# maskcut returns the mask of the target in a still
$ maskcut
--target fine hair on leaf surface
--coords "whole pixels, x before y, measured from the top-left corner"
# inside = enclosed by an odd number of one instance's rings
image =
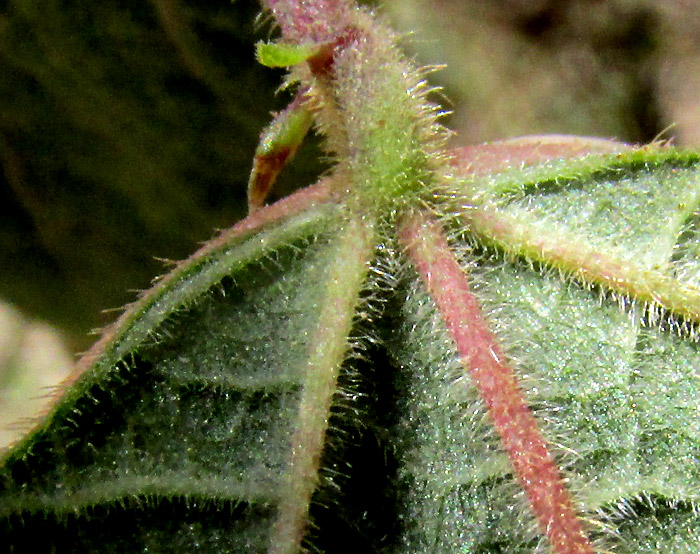
[[[265,0],[262,6],[280,28],[281,37],[257,47],[261,63],[287,68],[286,87],[297,87],[290,107],[273,115],[251,163],[248,218],[217,236],[142,294],[82,359],[50,410],[0,461],[0,521],[10,552],[189,552],[430,552],[592,554],[695,553],[700,548],[700,431],[699,262],[700,156],[659,144],[640,147],[589,137],[533,136],[448,151],[425,73],[400,52],[396,35],[367,10],[344,0]],[[318,182],[267,206],[268,195],[313,124],[334,164]]]

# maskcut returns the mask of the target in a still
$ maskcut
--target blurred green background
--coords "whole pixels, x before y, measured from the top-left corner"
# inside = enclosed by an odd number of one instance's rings
[[[271,111],[283,108],[290,94],[276,92],[282,74],[256,65],[253,44],[274,34],[267,18],[258,18],[259,4],[252,0],[73,2],[23,0],[0,3],[0,326],[0,387],[24,399],[26,384],[42,383],[27,361],[45,345],[54,355],[38,370],[41,375],[64,375],[74,353],[87,348],[94,338],[87,333],[112,321],[117,312],[102,312],[133,300],[165,267],[155,258],[184,259],[198,244],[245,215],[245,187],[257,138]],[[459,145],[525,134],[558,133],[602,136],[632,142],[650,142],[671,124],[676,125],[662,136],[684,146],[700,146],[700,21],[695,0],[390,0],[377,10],[402,34],[405,48],[421,64],[448,64],[430,78],[444,89],[443,105],[454,113],[447,122],[458,132],[452,143]],[[312,183],[324,167],[316,141],[312,139],[285,174],[278,194]],[[3,408],[17,415],[8,392],[0,400],[0,422]]]

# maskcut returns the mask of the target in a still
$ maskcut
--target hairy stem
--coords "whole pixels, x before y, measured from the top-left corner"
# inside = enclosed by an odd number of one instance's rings
[[[311,2],[304,0],[262,0],[263,5],[271,11],[281,28],[285,39],[296,42],[304,42],[308,41],[321,43],[331,41],[342,32],[343,28],[350,24],[351,16],[354,6],[346,0],[315,0]]]
[[[492,422],[509,457],[514,471],[529,500],[532,511],[542,533],[548,538],[553,552],[557,554],[593,554],[593,548],[585,534],[569,493],[565,487],[559,470],[514,375],[487,324],[466,279],[439,226],[423,216],[417,216],[403,223],[400,236],[409,256],[437,306],[454,341],[462,361],[486,405]]]
[[[557,233],[542,234],[533,232],[533,225],[523,217],[519,220],[504,213],[486,208],[474,207],[464,216],[469,228],[489,242],[496,245],[510,255],[522,256],[529,260],[539,262],[572,276],[585,284],[597,286],[644,304],[652,321],[658,319],[660,312],[665,311],[690,323],[700,324],[700,290],[685,284],[657,270],[640,267],[631,262],[609,256],[574,239]]]
[[[333,397],[340,368],[345,358],[349,347],[347,339],[350,333],[361,288],[365,279],[374,244],[373,223],[352,217],[340,237],[329,264],[324,304],[321,312],[310,352],[296,426],[291,445],[291,458],[288,466],[285,484],[282,489],[278,515],[272,534],[269,554],[290,554],[298,552],[306,525],[307,515],[312,494],[317,485],[319,465]]]

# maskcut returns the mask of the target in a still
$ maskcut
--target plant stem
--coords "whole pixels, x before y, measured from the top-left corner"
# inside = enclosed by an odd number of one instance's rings
[[[312,1],[298,0],[262,0],[263,5],[271,11],[282,30],[284,37],[293,42],[313,42],[320,43],[329,42],[336,38],[351,21],[351,16],[354,6],[346,0],[316,0]]]
[[[585,534],[569,493],[566,489],[555,461],[511,369],[487,324],[466,279],[439,226],[425,216],[419,215],[404,222],[400,231],[400,236],[409,256],[443,317],[447,328],[454,341],[461,359],[486,405],[492,422],[500,437],[502,446],[508,455],[514,471],[529,500],[531,508],[541,532],[547,537],[555,554],[593,554],[593,548]]]
[[[655,323],[664,311],[696,326],[700,321],[700,290],[660,271],[643,267],[634,263],[608,255],[573,238],[559,233],[542,234],[535,231],[534,221],[530,221],[524,214],[517,218],[493,209],[474,207],[463,216],[469,228],[484,240],[501,248],[509,255],[520,256],[556,269],[586,284],[595,286],[643,305],[651,322]]]
[[[341,365],[346,357],[349,346],[348,341],[361,289],[366,276],[375,241],[373,223],[352,216],[341,234],[329,262],[324,303],[320,314],[306,370],[296,426],[291,445],[291,457],[282,491],[278,514],[272,533],[269,554],[293,554],[299,551],[305,528],[310,501],[317,484],[319,466],[334,393]]]

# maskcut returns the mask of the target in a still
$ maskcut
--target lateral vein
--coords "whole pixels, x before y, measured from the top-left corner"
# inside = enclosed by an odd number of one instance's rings
[[[360,292],[366,277],[374,246],[374,223],[352,215],[342,232],[330,257],[325,285],[326,289],[307,364],[295,430],[292,437],[290,459],[282,487],[277,519],[273,527],[268,554],[292,554],[299,551],[306,525],[311,497],[318,483],[318,473],[332,402],[341,366],[347,355],[349,347],[348,339],[352,327]]]

